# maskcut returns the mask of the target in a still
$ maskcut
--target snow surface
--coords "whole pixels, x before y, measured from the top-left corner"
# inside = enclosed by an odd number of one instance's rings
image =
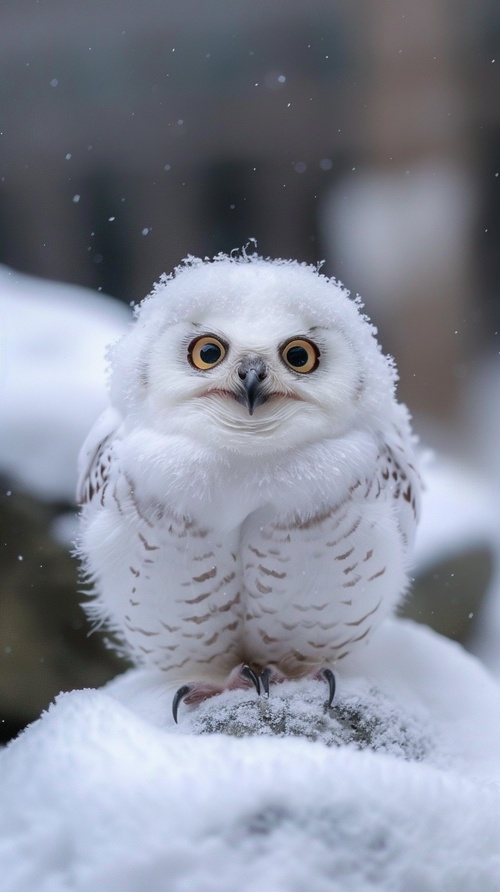
[[[100,691],[87,690],[65,694],[0,755],[0,874],[4,892],[89,892],[98,889],[107,892],[338,892],[369,890],[498,892],[500,881],[500,689],[480,664],[456,645],[409,621],[387,620],[348,675],[339,675],[338,706],[328,715],[323,706],[325,691],[317,681],[288,682],[273,688],[268,702],[252,692],[228,692],[197,707],[180,706],[178,727],[171,718],[171,692],[160,672],[133,670]],[[387,734],[374,733],[364,750],[355,742],[335,746],[336,715],[349,705],[371,722],[381,713]],[[287,736],[268,718],[271,714],[288,720]],[[321,727],[316,742],[299,735]],[[207,731],[218,724],[237,736]]]
[[[50,500],[74,501],[76,457],[88,430],[107,403],[105,348],[123,334],[131,317],[129,309],[113,299],[76,286],[40,280],[0,267],[0,471],[37,495]]]

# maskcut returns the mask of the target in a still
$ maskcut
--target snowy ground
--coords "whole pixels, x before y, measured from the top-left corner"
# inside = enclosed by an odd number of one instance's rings
[[[0,755],[0,886],[6,892],[195,892],[345,892],[363,890],[497,892],[500,888],[500,689],[483,665],[454,644],[413,623],[394,620],[383,626],[370,646],[339,675],[335,707],[329,714],[324,708],[325,689],[316,681],[289,683],[273,688],[269,702],[246,692],[231,692],[193,709],[180,705],[178,727],[171,719],[171,694],[161,673],[132,671],[102,690],[68,693]],[[0,278],[0,472],[10,472],[26,487],[50,499],[72,499],[77,448],[105,402],[103,348],[123,332],[129,317],[127,309],[79,289],[39,282],[2,270]],[[498,500],[488,481],[439,462],[429,471],[423,521],[416,552],[417,566],[426,567],[439,557],[478,541],[499,547]],[[482,640],[494,670],[500,636],[500,586],[496,575],[487,601]]]
[[[388,623],[340,681],[337,705],[328,715],[323,706],[325,691],[319,682],[290,682],[274,688],[268,702],[249,692],[230,692],[194,708],[181,707],[178,727],[172,725],[171,696],[160,673],[134,671],[100,691],[66,693],[1,756],[0,871],[4,892],[95,892],[193,892],[345,892],[363,890],[498,892],[500,879],[500,690],[477,661],[457,646],[410,622],[395,620]],[[231,733],[206,733],[215,727]]]

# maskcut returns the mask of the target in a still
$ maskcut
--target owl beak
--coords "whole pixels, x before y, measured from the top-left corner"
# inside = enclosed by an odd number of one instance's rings
[[[258,357],[252,357],[248,356],[243,359],[239,365],[237,371],[240,380],[238,388],[234,393],[235,399],[247,408],[250,415],[253,415],[254,409],[263,404],[268,398],[268,394],[264,389],[264,383],[267,376],[267,367],[265,361]]]

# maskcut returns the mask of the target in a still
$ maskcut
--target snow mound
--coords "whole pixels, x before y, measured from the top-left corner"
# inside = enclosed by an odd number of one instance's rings
[[[388,621],[351,674],[339,676],[339,695],[334,709],[325,712],[322,682],[288,682],[272,687],[269,701],[258,699],[255,691],[228,692],[197,707],[182,707],[176,727],[171,716],[172,690],[160,672],[133,670],[101,691],[85,690],[64,695],[0,755],[0,874],[5,892],[180,892],[255,892],[313,892],[457,890],[461,892],[498,892],[500,881],[500,690],[478,662],[454,645],[412,622]]]
[[[81,287],[42,280],[19,274],[0,265],[0,471],[44,499],[74,501],[76,459],[80,446],[88,430],[107,403],[105,348],[124,333],[131,318],[131,311],[116,300]]]
[[[310,890],[456,889],[485,891],[498,889],[500,833],[498,793],[421,764],[402,762],[393,757],[324,747],[299,740],[233,739],[222,736],[171,736],[137,718],[106,694],[87,691],[63,696],[53,710],[27,732],[4,756],[2,839],[0,858],[5,891],[36,889],[45,892],[76,890],[210,892]]]

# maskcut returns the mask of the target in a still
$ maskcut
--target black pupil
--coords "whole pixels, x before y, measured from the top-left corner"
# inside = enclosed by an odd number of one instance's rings
[[[200,348],[200,358],[202,362],[208,365],[214,364],[220,359],[221,355],[221,348],[217,345],[213,343],[209,343]]]
[[[292,366],[298,368],[305,366],[309,360],[309,355],[307,351],[304,347],[298,346],[294,346],[289,349],[286,354],[288,363]]]

